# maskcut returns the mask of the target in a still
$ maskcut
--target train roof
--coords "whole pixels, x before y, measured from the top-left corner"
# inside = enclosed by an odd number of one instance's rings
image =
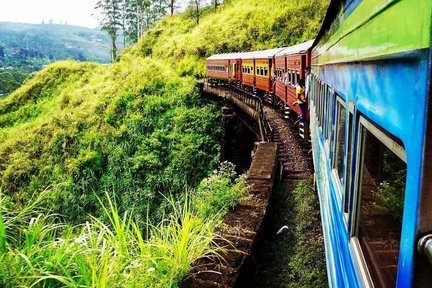
[[[244,55],[250,53],[248,52],[238,52],[234,53],[230,53],[220,54],[213,55],[207,58],[206,60],[225,60],[238,59],[243,58]]]
[[[245,53],[243,54],[246,54],[241,57],[243,59],[254,59],[271,58],[284,49],[286,48],[282,47],[280,48],[276,48],[264,50],[256,51]]]
[[[316,46],[317,44],[324,35],[325,33],[330,27],[334,20],[337,16],[343,4],[343,1],[339,0],[331,0],[327,9],[327,11],[323,21],[320,29],[317,35],[313,44],[313,46]],[[357,1],[355,2],[359,2],[361,1]]]
[[[314,43],[314,40],[310,40],[306,42],[305,42],[292,46],[284,48],[283,50],[276,54],[276,56],[290,55],[292,54],[303,53],[310,49],[311,48],[313,43]]]

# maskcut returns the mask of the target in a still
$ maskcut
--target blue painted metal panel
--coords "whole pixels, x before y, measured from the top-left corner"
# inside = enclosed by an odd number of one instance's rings
[[[332,87],[347,102],[351,101],[355,103],[355,113],[364,116],[402,142],[407,156],[407,172],[405,201],[400,248],[399,266],[397,283],[397,287],[410,287],[412,282],[415,241],[415,231],[417,220],[418,203],[421,178],[421,170],[426,113],[425,107],[427,98],[428,68],[429,50],[421,50],[410,56],[396,59],[338,65],[328,65],[320,67],[320,80]],[[324,139],[317,125],[313,107],[311,107],[311,124],[314,158],[321,209],[326,248],[326,255],[330,287],[356,287],[361,286],[348,245],[348,232],[344,223],[342,207],[343,199],[339,200],[331,175],[330,156],[324,147]],[[357,148],[356,139],[352,144],[353,153]],[[351,162],[354,168],[356,159]],[[351,210],[354,203],[350,202]]]

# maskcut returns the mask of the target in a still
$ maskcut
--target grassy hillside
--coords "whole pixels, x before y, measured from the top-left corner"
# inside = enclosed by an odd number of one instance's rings
[[[40,280],[48,287],[86,285],[117,287],[130,278],[131,287],[137,283],[151,283],[148,287],[162,287],[177,286],[176,282],[197,254],[172,265],[151,266],[165,249],[178,249],[167,245],[181,245],[177,252],[184,256],[194,247],[188,242],[196,240],[193,230],[206,231],[201,237],[210,237],[212,229],[202,224],[216,225],[220,218],[207,215],[202,217],[199,211],[218,211],[205,206],[206,200],[191,209],[195,224],[186,227],[190,214],[176,215],[173,203],[184,201],[186,190],[195,187],[219,165],[219,112],[216,106],[200,98],[196,90],[196,76],[203,76],[205,57],[214,53],[248,50],[287,45],[312,38],[317,31],[327,1],[302,1],[250,0],[226,1],[215,12],[208,8],[204,9],[200,24],[196,24],[190,12],[162,19],[136,46],[126,49],[115,64],[105,65],[67,61],[58,62],[43,69],[16,91],[0,101],[0,247],[0,274],[9,284],[27,286]],[[223,172],[220,181],[204,181],[204,187],[192,193],[192,199],[208,199],[214,195],[224,195],[220,191],[230,191],[227,195],[240,195],[230,190],[242,190]],[[50,243],[59,237],[68,241],[61,243],[76,243],[81,236],[86,237],[85,246],[69,252],[78,257],[77,262],[64,262],[64,258],[49,259],[58,252]],[[30,233],[39,214],[47,215],[34,235]],[[105,196],[106,191],[115,203],[115,214],[103,208],[109,206]],[[135,260],[148,261],[138,271],[130,268]],[[90,220],[88,231],[72,226]],[[134,225],[147,232],[143,240],[133,229]],[[105,254],[106,244],[116,257],[110,265],[110,253]],[[107,266],[94,267],[103,256]],[[37,201],[37,209],[32,206],[34,198],[42,194],[43,198]],[[117,216],[127,211],[130,215],[116,222]],[[163,250],[152,250],[154,243],[160,243]],[[36,211],[15,215],[12,211],[28,211],[32,209]],[[165,218],[173,221],[152,226]],[[94,252],[87,260],[87,248]],[[134,247],[139,244],[143,247],[139,252]],[[202,242],[198,253],[204,253]],[[219,193],[208,193],[213,189],[218,189]],[[12,267],[16,274],[7,274]],[[48,216],[55,212],[62,216]],[[167,202],[168,194],[174,198]],[[160,239],[171,239],[162,243]],[[233,201],[215,201],[221,203]]]

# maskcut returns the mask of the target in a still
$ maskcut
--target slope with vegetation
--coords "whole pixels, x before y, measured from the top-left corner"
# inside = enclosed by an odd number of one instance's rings
[[[205,204],[209,197],[237,197],[244,188],[230,173],[221,172],[212,176],[200,186],[199,182],[218,166],[219,152],[219,113],[217,107],[200,98],[196,89],[196,76],[203,76],[205,56],[216,53],[267,48],[291,44],[312,38],[316,32],[327,1],[276,1],[241,0],[224,2],[215,13],[211,7],[202,11],[199,26],[189,12],[164,18],[134,46],[125,50],[112,65],[63,61],[48,66],[13,93],[0,101],[0,189],[2,193],[0,207],[0,279],[5,279],[2,285],[28,286],[32,284],[47,287],[88,285],[98,287],[133,286],[137,283],[149,283],[147,287],[163,287],[176,286],[177,281],[197,255],[205,252],[205,245],[220,217],[199,211],[217,211],[224,207],[208,208]],[[184,210],[174,208],[187,201],[186,191],[190,188],[191,208]],[[200,251],[193,253],[195,237],[199,238]],[[233,203],[219,199],[207,203]],[[207,193],[213,189],[219,193]],[[106,192],[111,200],[107,202]]]

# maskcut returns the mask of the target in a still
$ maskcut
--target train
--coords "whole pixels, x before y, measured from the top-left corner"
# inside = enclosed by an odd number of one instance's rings
[[[308,102],[308,136],[311,142],[324,239],[329,287],[432,287],[432,70],[432,0],[332,0],[316,39],[293,46],[260,51],[213,55],[206,60],[206,76],[211,80],[224,83],[231,82],[256,91],[258,95],[274,95],[276,106],[300,115],[294,88],[300,79],[305,79],[305,70],[310,67]]]

